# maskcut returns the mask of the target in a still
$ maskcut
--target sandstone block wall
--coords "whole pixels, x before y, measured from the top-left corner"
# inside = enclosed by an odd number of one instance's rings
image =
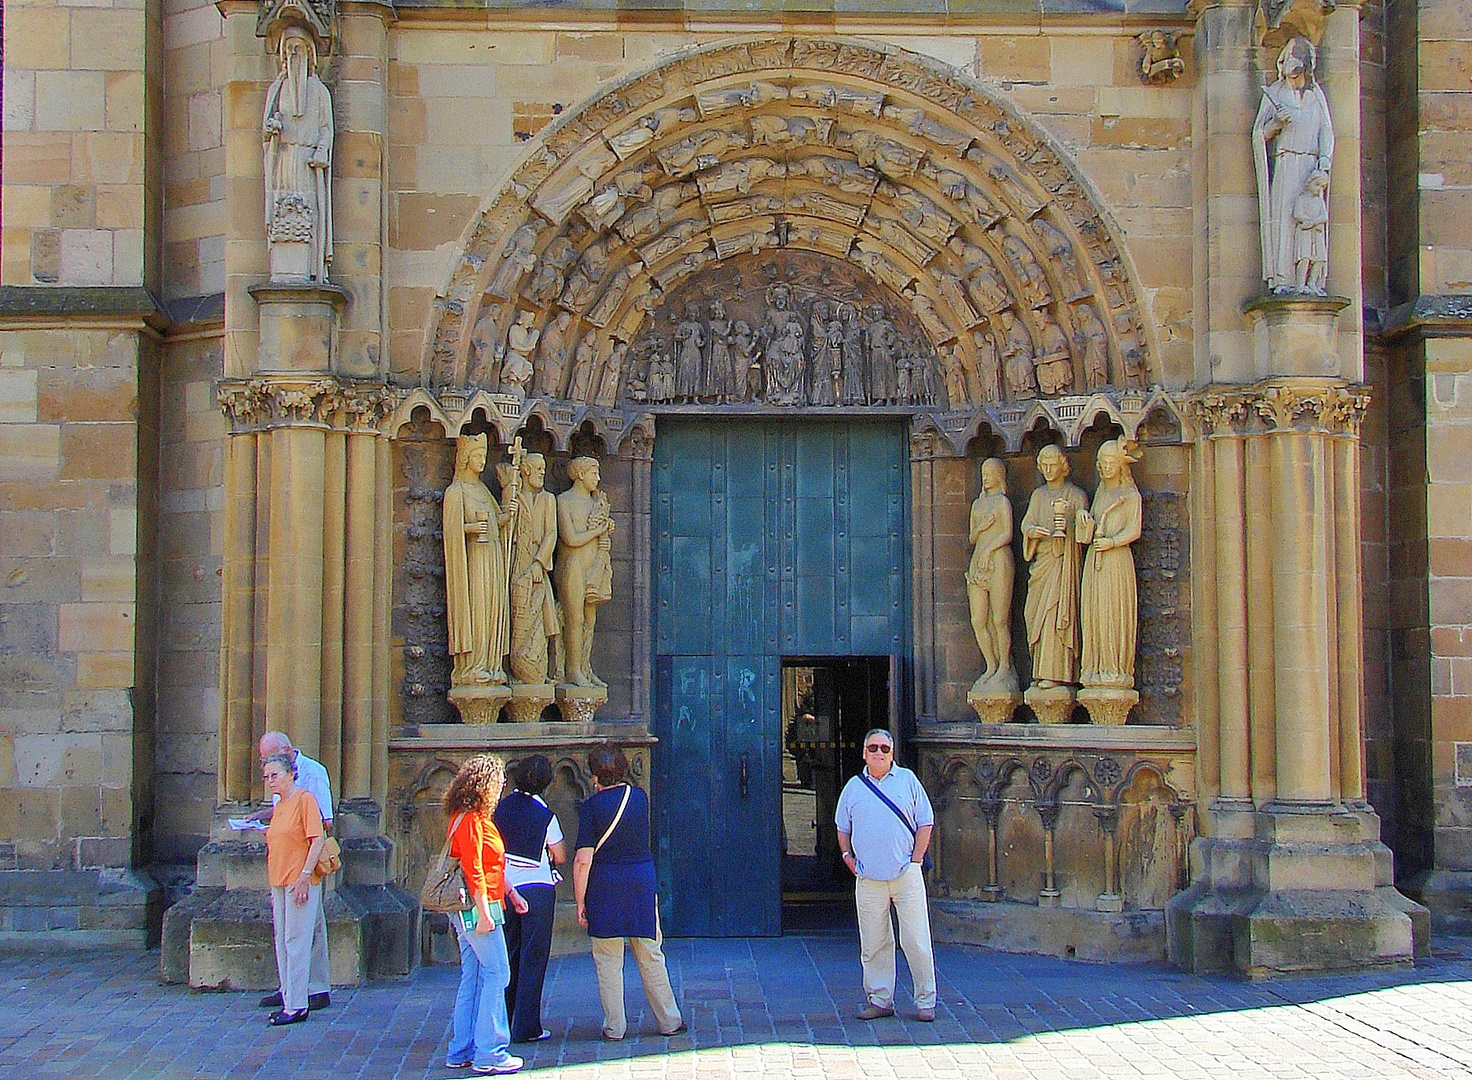
[[[158,437],[152,402],[157,393],[152,347],[131,330],[72,330],[58,328],[0,331],[0,675],[0,848],[11,867],[36,870],[128,867],[136,854],[144,858],[152,823],[151,759],[140,771],[136,758],[151,758],[153,653],[151,620],[153,464],[149,443]]]

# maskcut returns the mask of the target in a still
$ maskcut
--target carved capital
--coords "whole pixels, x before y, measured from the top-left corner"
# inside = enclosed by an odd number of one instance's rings
[[[1364,414],[1370,402],[1370,396],[1366,388],[1341,384],[1282,382],[1208,393],[1190,399],[1186,404],[1187,412],[1210,434],[1249,434],[1254,432],[1295,430],[1340,435],[1358,436]]]
[[[396,395],[384,384],[370,383],[366,384],[349,384],[340,386],[337,398],[337,422],[350,430],[361,432],[377,432],[383,420],[391,415],[396,404]]]
[[[1249,397],[1241,392],[1213,393],[1190,399],[1186,403],[1187,412],[1206,432],[1226,434],[1240,433],[1249,411]]]
[[[255,378],[247,380],[221,380],[217,387],[217,400],[235,431],[259,430],[276,426],[327,425],[342,408],[342,391],[336,379]]]
[[[258,380],[221,379],[216,387],[217,402],[230,425],[231,432],[246,432],[259,429],[270,416],[270,405],[262,383]]]

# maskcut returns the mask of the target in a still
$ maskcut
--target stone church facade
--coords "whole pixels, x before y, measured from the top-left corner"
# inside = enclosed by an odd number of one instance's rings
[[[413,897],[445,825],[438,803],[458,763],[477,751],[553,758],[553,809],[573,828],[590,744],[618,742],[653,795],[663,918],[673,934],[778,934],[785,901],[833,886],[825,791],[852,763],[855,724],[889,726],[936,803],[933,913],[940,936],[1083,957],[1167,957],[1187,970],[1260,973],[1410,965],[1437,928],[1465,928],[1472,887],[1472,479],[1472,213],[1468,213],[1471,16],[1450,0],[1390,6],[1277,0],[1063,6],[900,2],[880,12],[797,4],[774,11],[295,0],[60,3],[7,4],[0,336],[0,934],[7,942],[163,943],[162,977],[199,986],[254,986],[274,978],[261,848],[227,824],[262,796],[255,741],[277,729],[329,768],[345,862],[328,904],[335,981],[402,973],[444,945]]]

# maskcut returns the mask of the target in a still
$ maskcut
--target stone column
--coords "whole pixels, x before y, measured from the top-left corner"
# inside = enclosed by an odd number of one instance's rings
[[[1359,293],[1358,12],[1346,4],[1327,18],[1317,77],[1325,88],[1338,141],[1331,173],[1329,280],[1349,296],[1263,295],[1250,129],[1278,48],[1255,36],[1256,7],[1223,0],[1197,7],[1195,132],[1197,392],[1188,405],[1197,426],[1192,480],[1193,550],[1205,572],[1196,588],[1198,667],[1196,714],[1206,807],[1192,854],[1193,883],[1167,905],[1167,941],[1172,961],[1192,971],[1234,970],[1249,974],[1409,965],[1426,926],[1425,912],[1393,889],[1390,852],[1379,840],[1379,819],[1364,802],[1360,715],[1363,621],[1361,602],[1358,457],[1360,421],[1369,398],[1356,386],[1363,372]]]
[[[633,659],[630,694],[630,720],[648,724],[652,716],[650,657],[652,653],[652,582],[651,577],[653,432],[640,428],[631,434],[622,449],[632,462],[631,493],[633,620]]]

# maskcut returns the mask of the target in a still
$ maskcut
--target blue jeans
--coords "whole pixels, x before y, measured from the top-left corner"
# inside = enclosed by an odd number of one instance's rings
[[[461,976],[453,1014],[453,1031],[447,1054],[447,1063],[456,1064],[469,1061],[480,1068],[495,1065],[507,1059],[510,1036],[505,997],[510,971],[504,935],[501,926],[485,934],[465,931],[457,914],[449,916],[458,936],[461,961]]]

